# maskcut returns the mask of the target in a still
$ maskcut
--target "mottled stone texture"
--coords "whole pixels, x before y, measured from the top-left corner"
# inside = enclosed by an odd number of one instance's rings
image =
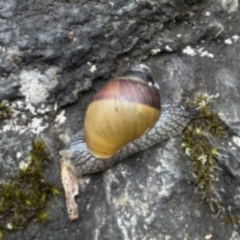
[[[211,1],[207,0],[101,0],[0,0],[0,100],[7,99],[15,110],[15,117],[11,120],[1,122],[0,169],[1,180],[7,180],[18,168],[20,162],[27,162],[27,156],[32,140],[36,134],[41,134],[47,142],[53,156],[53,161],[47,173],[52,180],[60,184],[58,152],[64,146],[57,137],[63,131],[74,132],[82,127],[86,107],[95,91],[113,76],[123,71],[127,66],[142,62],[151,67],[153,74],[160,86],[163,100],[182,100],[200,90],[214,96],[213,107],[239,134],[240,70],[240,25],[238,1],[230,0]],[[169,141],[123,161],[105,172],[87,176],[80,180],[80,195],[78,201],[80,212],[80,219],[74,222],[68,221],[64,196],[49,203],[49,211],[53,219],[43,227],[33,222],[24,230],[8,235],[6,239],[46,240],[59,239],[108,240],[179,240],[195,240],[210,239],[219,240],[240,239],[240,228],[224,225],[220,217],[213,215],[197,190],[190,161],[181,148],[181,137]],[[240,142],[238,137],[221,140],[215,139],[216,144],[224,147],[222,156],[217,167],[217,186],[223,205],[239,215],[240,211],[239,171],[240,167]]]

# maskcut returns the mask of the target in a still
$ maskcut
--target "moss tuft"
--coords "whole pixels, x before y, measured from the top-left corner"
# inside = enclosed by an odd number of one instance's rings
[[[13,113],[12,107],[11,109],[8,105],[7,107],[7,104],[5,102],[0,102],[0,119],[7,119],[12,117]]]
[[[36,140],[32,142],[32,149],[29,155],[29,163],[27,167],[19,170],[19,171],[8,184],[0,184],[0,239],[2,238],[4,233],[9,231],[23,228],[30,220],[34,219],[41,223],[43,223],[49,220],[49,216],[45,209],[47,201],[51,198],[60,194],[60,191],[54,184],[47,182],[44,176],[44,169],[50,160],[50,156],[48,153],[45,143],[41,140]]]
[[[234,219],[231,215],[226,213],[226,211],[217,198],[214,184],[215,180],[214,173],[216,160],[219,155],[219,150],[218,146],[213,146],[209,140],[209,136],[215,136],[213,137],[223,138],[228,135],[228,128],[226,124],[219,118],[217,113],[213,112],[210,108],[211,98],[206,94],[202,93],[198,93],[193,100],[187,100],[187,106],[196,108],[199,110],[198,114],[194,120],[188,125],[184,132],[183,142],[182,145],[185,149],[185,153],[190,157],[194,171],[194,175],[197,181],[198,188],[202,194],[203,198],[209,205],[212,211],[219,214],[223,217],[225,222],[235,223]]]
[[[38,213],[37,214],[36,218],[38,222],[43,223],[47,222],[49,219],[49,214],[45,211],[41,211]]]
[[[240,223],[240,218],[239,217],[235,217],[228,213],[226,213],[223,215],[224,223],[228,224],[235,225]]]

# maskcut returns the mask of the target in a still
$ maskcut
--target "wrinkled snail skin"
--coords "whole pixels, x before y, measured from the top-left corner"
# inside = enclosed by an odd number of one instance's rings
[[[128,144],[121,149],[112,157],[104,160],[94,157],[89,151],[86,144],[83,131],[81,131],[76,134],[72,136],[70,144],[69,149],[60,151],[60,153],[65,161],[67,161],[72,170],[76,175],[81,176],[87,174],[103,171],[108,168],[115,163],[128,157],[132,155],[145,150],[153,146],[176,136],[180,135],[189,122],[193,119],[197,112],[197,109],[189,109],[185,108],[182,104],[172,102],[162,103],[162,112],[161,116],[152,129],[151,129],[142,136],[134,141]]]

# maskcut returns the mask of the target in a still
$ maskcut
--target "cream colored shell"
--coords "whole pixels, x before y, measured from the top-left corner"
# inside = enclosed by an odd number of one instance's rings
[[[100,158],[108,158],[112,156],[120,149],[126,144],[141,136],[144,133],[154,126],[160,115],[160,111],[153,107],[144,104],[119,100],[111,99],[104,99],[102,100],[93,101],[89,106],[86,114],[85,123],[84,130],[85,128],[85,140],[87,144],[89,150],[95,157]]]

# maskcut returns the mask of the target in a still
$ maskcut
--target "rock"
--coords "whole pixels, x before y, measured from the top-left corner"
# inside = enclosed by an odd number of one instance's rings
[[[238,1],[167,1],[163,0],[139,1],[122,0],[98,1],[74,0],[70,1],[40,0],[10,0],[0,2],[0,100],[6,99],[16,112],[13,119],[1,122],[0,170],[0,179],[7,180],[18,170],[20,161],[25,162],[31,145],[31,140],[40,133],[48,143],[53,159],[48,172],[53,181],[60,183],[58,152],[64,145],[58,138],[59,134],[69,129],[73,132],[79,131],[83,124],[85,110],[94,93],[112,77],[117,75],[131,65],[142,62],[151,67],[154,77],[159,84],[163,100],[183,100],[199,91],[206,92],[213,97],[213,109],[219,112],[223,119],[227,119],[230,127],[237,131],[240,127],[239,97],[240,93],[239,84],[240,73],[239,66],[240,38]],[[80,194],[77,200],[80,210],[80,218],[74,222],[68,222],[64,196],[49,203],[49,211],[52,217],[51,221],[45,225],[39,225],[32,221],[25,229],[9,234],[5,239],[43,239],[111,239],[115,240],[140,239],[152,240],[157,239],[216,239],[220,240],[237,239],[240,233],[240,228],[224,224],[221,217],[214,215],[198,191],[191,164],[181,147],[181,136],[122,161],[103,173],[86,176],[80,180]],[[219,159],[217,169],[219,198],[224,207],[239,215],[239,144],[236,136],[221,140],[216,140],[216,144],[224,147],[226,159]]]

